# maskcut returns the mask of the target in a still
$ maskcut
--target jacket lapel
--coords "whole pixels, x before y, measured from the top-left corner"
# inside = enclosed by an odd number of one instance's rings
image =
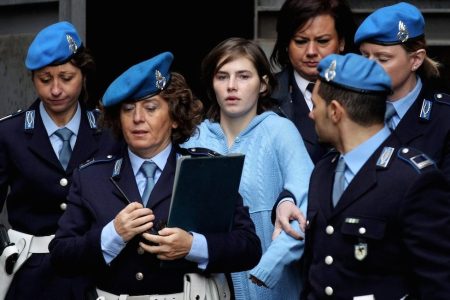
[[[112,181],[113,179],[118,187],[114,186],[112,189],[114,194],[123,199],[124,203],[128,204],[128,200],[131,202],[138,202],[142,203],[141,197],[137,186],[135,178],[128,155],[126,148],[123,153],[124,153],[120,171],[116,176],[112,176]]]

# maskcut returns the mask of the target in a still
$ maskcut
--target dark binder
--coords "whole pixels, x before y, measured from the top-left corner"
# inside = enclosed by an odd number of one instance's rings
[[[167,227],[178,227],[188,231],[204,233],[228,232],[232,227],[235,205],[238,198],[238,192],[243,166],[245,156],[242,154],[230,154],[225,156],[205,157],[194,157],[184,156],[178,159]]]

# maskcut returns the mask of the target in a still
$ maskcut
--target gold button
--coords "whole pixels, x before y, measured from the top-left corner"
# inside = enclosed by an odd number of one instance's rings
[[[325,294],[329,296],[333,295],[333,288],[329,286],[328,285],[325,289]]]
[[[141,255],[145,253],[144,249],[142,247],[138,247],[137,252],[140,256]]]
[[[326,256],[325,258],[325,262],[327,265],[331,265],[333,262],[333,257],[331,256]]]
[[[66,210],[67,206],[67,204],[63,202],[63,203],[60,204],[60,209],[64,211]]]
[[[137,273],[136,274],[136,279],[139,281],[143,280],[144,276],[143,273],[139,272]]]
[[[65,178],[61,178],[59,184],[60,182],[60,185],[64,187],[68,185],[68,180]]]
[[[329,225],[326,227],[326,232],[328,235],[332,235],[334,233],[334,229],[333,226]]]

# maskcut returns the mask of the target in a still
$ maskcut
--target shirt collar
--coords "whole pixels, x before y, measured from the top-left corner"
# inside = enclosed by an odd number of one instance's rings
[[[350,179],[354,177],[370,157],[386,139],[391,133],[391,132],[387,126],[384,126],[381,130],[367,140],[350,151],[343,156],[347,167],[351,172]]]
[[[394,104],[393,105],[400,119],[405,115],[408,110],[413,104],[417,98],[418,97],[423,85],[419,76],[417,76],[417,81],[415,86],[406,96],[390,103]]]
[[[43,123],[48,135],[49,136],[53,135],[59,128],[51,118],[45,109],[43,104],[41,100],[39,106],[39,110],[41,117]],[[81,120],[81,110],[80,105],[78,102],[76,111],[74,115],[70,121],[63,127],[65,127],[71,130],[76,137],[78,135],[79,127]]]
[[[154,162],[162,172],[167,162],[167,160],[172,149],[172,145],[170,142],[169,145],[155,156],[149,159],[145,159],[140,157],[135,154],[128,148],[128,152],[130,160],[131,165],[135,176],[139,171],[144,161],[148,161],[150,160]]]
[[[296,82],[296,83],[300,90],[303,95],[305,95],[307,86],[310,82],[302,77],[299,73],[294,70],[294,78]]]

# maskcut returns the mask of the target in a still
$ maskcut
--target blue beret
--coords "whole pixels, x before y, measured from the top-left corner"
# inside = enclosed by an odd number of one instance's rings
[[[51,25],[45,28],[38,33],[28,49],[28,53],[25,62],[26,67],[30,70],[36,70],[48,66],[48,65],[61,64],[69,60],[82,46],[82,42],[75,28],[71,23],[63,21]]]
[[[391,80],[389,76],[379,64],[360,55],[350,53],[345,55],[331,54],[322,59],[318,65],[319,77],[324,81],[348,90],[355,91],[361,93],[383,93],[387,94],[391,92]]]
[[[164,89],[170,80],[170,69],[173,59],[173,54],[169,52],[164,52],[150,59],[135,65],[130,68],[123,73],[110,84],[102,98],[102,102],[105,107],[111,106],[127,100],[137,100],[155,95]]]
[[[368,16],[361,24],[357,30],[354,40],[357,45],[365,41],[367,41],[383,45],[391,45],[404,43],[408,40],[420,37],[424,35],[425,21],[419,9],[408,3],[402,2],[397,4],[380,8]]]

